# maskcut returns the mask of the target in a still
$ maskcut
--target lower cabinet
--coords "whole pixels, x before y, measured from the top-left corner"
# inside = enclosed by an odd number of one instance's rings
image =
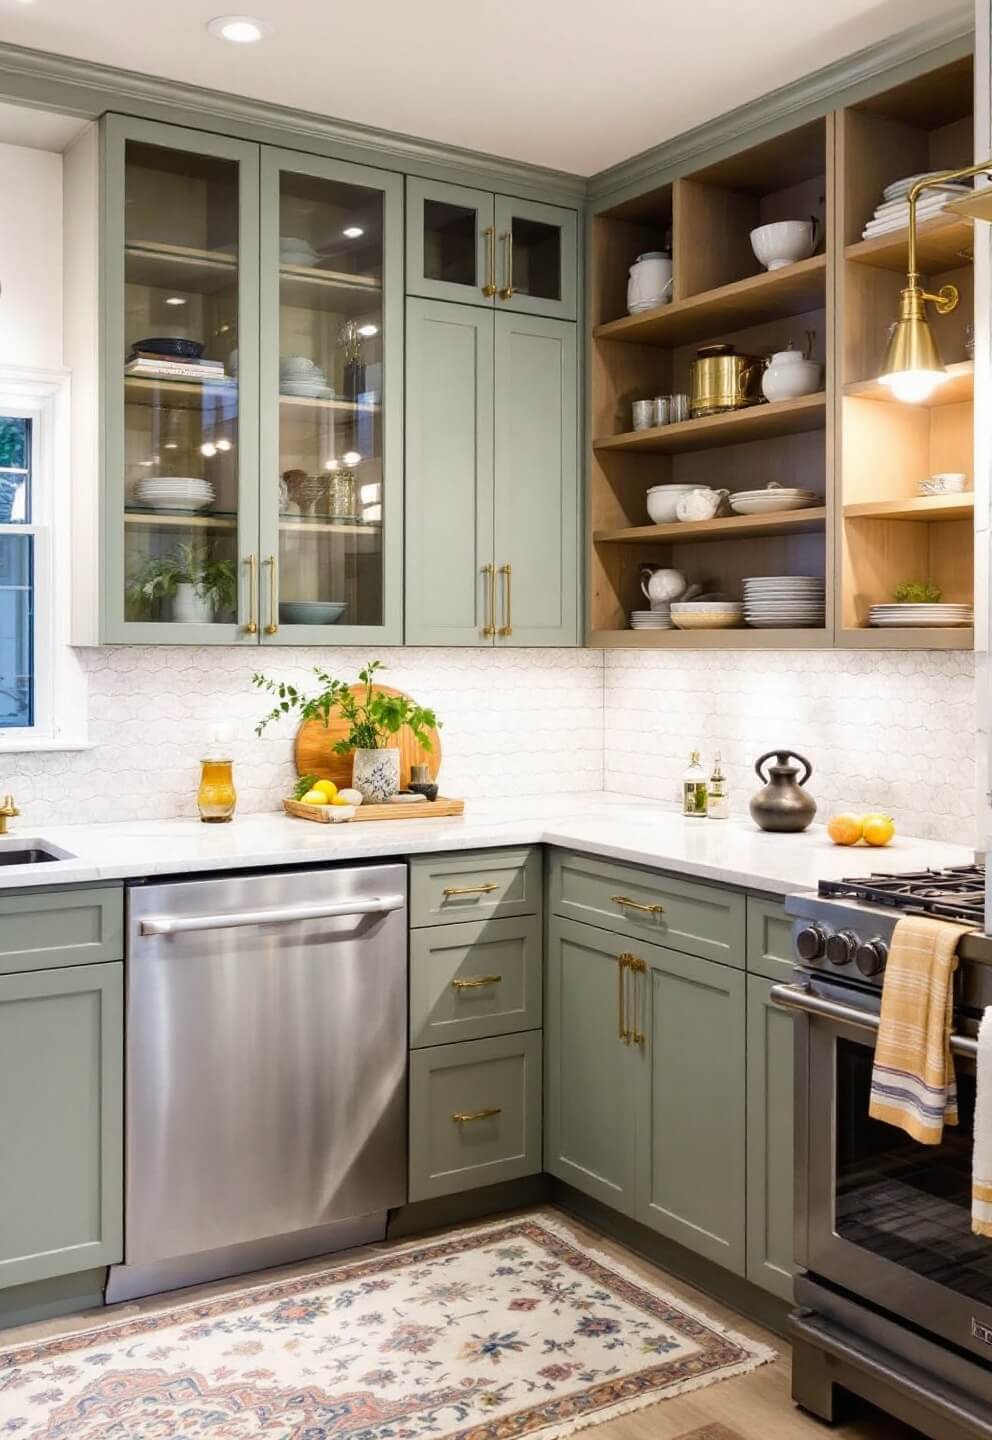
[[[0,975],[0,1114],[0,1287],[18,1285],[111,1264],[122,1260],[123,1222],[123,963],[111,962]]]
[[[412,1051],[410,1058],[410,1201],[424,1200],[526,1176],[541,1171],[542,1058],[540,1030],[443,1045]]]
[[[788,1301],[793,1297],[793,1222],[794,1200],[793,1127],[793,1019],[790,1013],[770,1003],[771,979],[749,974],[747,981],[747,1279]]]

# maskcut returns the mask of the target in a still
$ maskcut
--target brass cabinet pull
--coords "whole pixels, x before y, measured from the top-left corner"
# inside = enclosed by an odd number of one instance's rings
[[[511,565],[508,563],[500,567],[500,574],[505,577],[505,624],[496,631],[497,635],[504,637],[512,636],[512,574]]]
[[[642,987],[638,977],[647,971],[646,961],[631,955],[628,957],[628,970],[630,975],[632,1027],[628,1030],[629,1042],[642,1047],[645,1042],[645,1035],[640,1028],[640,1019],[643,1006]]]
[[[467,979],[452,979],[451,986],[457,990],[475,989],[501,983],[503,977],[499,975],[490,975]]]
[[[507,285],[499,291],[499,297],[505,301],[511,299],[514,293],[513,282],[513,236],[511,227],[503,237],[506,243]]]
[[[488,894],[500,888],[495,882],[486,882],[478,885],[459,887],[445,887],[442,893],[446,897],[473,894]]]
[[[617,957],[618,969],[618,1039],[625,1044],[629,1044],[629,1032],[626,1026],[625,1010],[626,992],[626,972],[628,963],[631,957],[626,954],[622,954]]]
[[[484,296],[491,297],[497,294],[496,271],[496,228],[494,224],[484,229],[483,234],[487,237],[488,265],[488,279],[482,288]]]
[[[258,554],[252,553],[247,556],[246,562],[249,569],[249,617],[245,630],[248,635],[256,635],[258,631]]]
[[[454,1112],[451,1117],[452,1121],[456,1123],[470,1123],[499,1115],[502,1110],[502,1106],[484,1108],[473,1112]]]
[[[270,635],[276,634],[279,628],[277,620],[278,606],[278,569],[275,555],[270,555],[265,562],[270,571],[269,608],[269,622],[265,627],[265,634]]]
[[[661,903],[645,904],[624,895],[615,895],[610,897],[613,903],[642,912],[650,914],[664,914],[664,907]]]
[[[496,568],[492,562],[483,567],[482,573],[488,578],[487,594],[486,621],[482,631],[483,636],[488,638],[496,635],[495,619],[496,601]]]

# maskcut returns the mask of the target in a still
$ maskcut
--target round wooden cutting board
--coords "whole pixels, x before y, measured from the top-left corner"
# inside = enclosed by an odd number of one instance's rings
[[[296,737],[295,756],[298,776],[314,774],[317,778],[330,780],[341,789],[352,785],[352,755],[336,755],[331,747],[348,734],[348,724],[338,712],[332,712],[327,727],[319,720],[309,720],[302,724]],[[437,729],[428,730],[433,747],[429,752],[417,742],[409,728],[405,725],[390,741],[389,748],[399,748],[401,759],[401,790],[409,785],[412,764],[427,764],[432,778],[436,779],[441,763],[441,744]],[[401,691],[386,686],[374,685],[373,692],[392,696],[403,695]],[[356,695],[364,692],[364,685],[356,683],[349,688]]]

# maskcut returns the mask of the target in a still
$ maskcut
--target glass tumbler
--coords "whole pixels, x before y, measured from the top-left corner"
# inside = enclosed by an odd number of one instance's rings
[[[651,399],[647,400],[637,400],[632,403],[632,424],[635,431],[651,428],[655,423],[655,414],[656,400]]]

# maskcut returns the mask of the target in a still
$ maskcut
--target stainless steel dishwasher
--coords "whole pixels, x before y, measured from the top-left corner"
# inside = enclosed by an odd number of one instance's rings
[[[383,1238],[387,1211],[406,1199],[407,946],[405,865],[387,864],[226,877],[129,887],[126,1025],[125,1263],[111,1269],[107,1300],[121,1300]]]

